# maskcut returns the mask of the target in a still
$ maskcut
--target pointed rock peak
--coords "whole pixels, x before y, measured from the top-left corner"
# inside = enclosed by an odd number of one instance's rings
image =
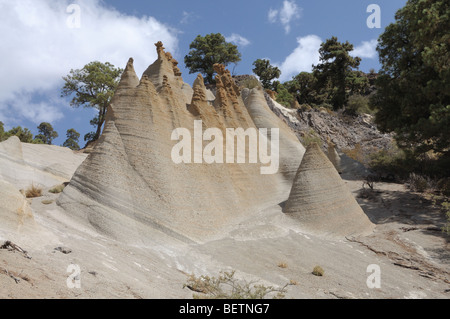
[[[204,84],[204,80],[203,76],[199,73],[194,81],[193,86],[194,90],[195,88],[195,87],[199,86],[203,88],[206,88]]]
[[[306,170],[321,169],[330,168],[334,169],[333,164],[329,161],[327,157],[320,148],[320,146],[316,143],[311,143],[307,148],[305,153],[301,164],[299,170],[305,171]]]
[[[216,78],[216,82],[217,82],[219,78],[220,80],[229,93],[236,96],[240,96],[240,91],[234,80],[231,75],[230,71],[226,69],[224,65],[222,64],[214,64],[213,67],[217,74]]]
[[[294,182],[283,212],[300,221],[303,226],[321,234],[336,236],[342,236],[368,234],[372,231],[374,226],[367,217],[338,173],[333,165],[328,159],[317,144],[314,143],[308,146],[294,180]]]
[[[158,41],[155,45],[157,49],[158,58],[161,59],[164,55],[165,57],[165,53],[164,49],[165,49],[162,42],[160,41]]]
[[[215,106],[218,107],[225,108],[230,101],[233,105],[239,105],[238,98],[240,95],[240,91],[234,80],[231,75],[229,70],[225,69],[225,66],[221,64],[214,64],[213,67],[217,74],[215,77],[216,85],[216,95]]]
[[[157,94],[155,86],[154,87],[153,83],[146,74],[144,74],[141,79],[139,84],[139,88],[144,88],[148,91],[150,95],[155,95]]]
[[[144,73],[153,83],[158,92],[162,89],[163,85],[163,77],[166,76],[169,83],[174,90],[179,90],[183,85],[183,81],[181,77],[181,73],[178,67],[177,68],[178,63],[172,56],[169,52],[165,52],[164,49],[163,43],[160,41],[155,44],[158,56],[158,59],[154,63],[150,65]]]
[[[214,70],[218,73],[219,76],[221,76],[228,72],[229,73],[231,73],[227,70],[226,70],[225,66],[223,64],[219,64],[217,63],[213,65]]]
[[[328,158],[332,163],[338,172],[340,173],[342,172],[341,165],[341,160],[339,155],[336,150],[336,144],[333,143],[329,137],[327,139],[328,148],[327,152]]]
[[[179,68],[178,67],[178,62],[177,60],[173,58],[172,54],[169,52],[165,52],[165,49],[162,42],[158,41],[155,45],[157,49],[158,59],[161,60],[165,60],[171,63],[173,71],[174,76],[181,76],[182,74]]]
[[[198,74],[198,75],[193,85],[193,94],[191,104],[195,104],[197,102],[207,102],[206,87],[205,87],[203,78],[201,74]]]
[[[134,61],[133,58],[129,58],[129,59],[126,66],[124,71],[122,74],[120,81],[118,85],[118,88],[133,88],[138,86],[139,84],[139,79],[136,74],[133,64]]]
[[[20,140],[17,136],[12,136],[7,139],[7,140],[0,143],[0,153],[2,153],[10,158],[13,158],[20,161],[23,161],[23,157],[22,144]]]

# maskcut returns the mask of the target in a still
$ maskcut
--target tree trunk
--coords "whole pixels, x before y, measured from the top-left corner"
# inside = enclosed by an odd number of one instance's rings
[[[105,115],[107,107],[105,106],[104,106],[100,108],[99,113],[99,120],[97,126],[97,130],[95,136],[93,140],[95,141],[96,140],[100,137],[101,132],[105,117]]]

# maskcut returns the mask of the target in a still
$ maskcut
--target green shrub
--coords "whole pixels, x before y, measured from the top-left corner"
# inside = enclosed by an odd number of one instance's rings
[[[46,199],[48,200],[42,200],[41,203],[45,205],[48,205],[53,203],[54,201],[55,200],[50,200]]]
[[[348,114],[356,115],[365,113],[372,114],[373,110],[370,109],[369,104],[369,98],[368,96],[364,96],[357,94],[353,95],[351,95],[348,100],[345,110]]]
[[[436,195],[432,195],[431,198],[431,202],[432,200],[433,207],[438,208],[441,212],[445,214],[446,220],[446,224],[443,226],[442,231],[450,235],[450,199],[447,197]]]
[[[291,106],[294,100],[294,96],[291,94],[289,92],[285,87],[283,84],[278,84],[276,91],[277,93],[276,101],[284,106],[288,108],[291,108]]]
[[[322,267],[318,266],[315,266],[312,272],[312,274],[314,274],[316,276],[322,276],[324,275],[324,271]]]
[[[271,286],[257,285],[253,282],[240,281],[235,278],[234,279],[235,271],[229,272],[221,272],[218,278],[206,276],[203,275],[199,277],[192,275],[188,279],[187,283],[183,285],[183,288],[187,288],[201,294],[195,294],[192,296],[196,299],[263,299],[272,294],[274,299],[281,299],[285,297],[286,287],[292,283],[290,283],[280,288],[275,288]]]
[[[262,87],[261,83],[255,77],[251,76],[243,80],[240,84],[241,87],[243,88],[254,89],[252,88]]]
[[[443,178],[438,181],[437,184],[437,188],[439,192],[446,196],[450,196],[450,177],[446,177],[448,178]]]
[[[302,145],[306,148],[307,147],[311,144],[314,143],[318,144],[320,146],[322,145],[322,141],[318,134],[311,128],[309,131],[305,132],[303,132],[304,134],[301,138]]]
[[[49,192],[52,193],[56,194],[60,193],[64,190],[65,186],[64,184],[59,184],[61,185],[58,185],[50,189]]]

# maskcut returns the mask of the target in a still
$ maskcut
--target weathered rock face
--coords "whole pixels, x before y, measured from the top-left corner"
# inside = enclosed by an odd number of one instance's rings
[[[364,235],[368,234],[372,231],[374,226],[362,210],[349,190],[339,175],[334,166],[316,143],[312,143],[307,149],[305,153],[295,178],[290,194],[283,211],[289,216],[299,221],[304,228],[320,234],[335,236],[360,235]]]
[[[68,148],[50,145],[41,145],[21,143],[18,137],[12,136],[7,140],[0,143],[0,179],[9,182],[18,189],[26,189],[32,184],[43,187],[49,187],[69,181],[75,170],[85,158],[86,154],[76,154]]]
[[[2,222],[2,230],[9,230],[13,232],[20,232],[21,229],[25,227],[29,227],[29,224],[34,224],[32,212],[29,204],[24,195],[17,190],[13,185],[7,182],[0,180],[0,218]]]
[[[219,65],[215,65],[217,86],[215,104],[211,105],[211,93],[206,90],[202,77],[198,76],[191,91],[183,80],[172,56],[164,51],[161,43],[157,43],[158,59],[147,69],[139,81],[134,71],[132,58],[128,63],[108,111],[103,134],[85,162],[78,168],[71,181],[59,198],[58,203],[72,216],[89,224],[102,233],[127,242],[142,242],[150,238],[156,229],[185,241],[196,240],[214,236],[220,228],[236,222],[262,207],[279,202],[279,198],[288,193],[295,171],[305,151],[300,143],[268,108],[262,92],[252,91],[253,101],[245,105],[229,72]],[[210,141],[204,141],[200,148],[188,140],[187,144],[192,146],[192,163],[175,163],[172,158],[173,147],[181,141],[181,135],[173,130],[179,128],[186,129],[193,138],[197,132],[194,121],[201,121],[203,133],[210,128],[220,132],[224,138],[221,144],[225,154],[230,151],[225,139],[228,128],[257,129],[261,127],[280,129],[280,168],[277,174],[261,174],[261,163],[249,163],[250,150],[249,143],[238,137],[236,143],[235,155],[242,150],[246,156],[246,163],[216,163],[208,164],[201,158]],[[194,159],[200,159],[200,163],[194,163]],[[263,111],[256,112],[258,105]]]

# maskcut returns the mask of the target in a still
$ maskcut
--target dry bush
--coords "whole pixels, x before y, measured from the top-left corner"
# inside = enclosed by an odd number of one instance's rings
[[[25,194],[26,198],[34,198],[42,196],[42,188],[37,186],[33,183],[31,186],[26,189]]]
[[[279,262],[281,263],[278,263],[278,267],[283,268],[288,268],[288,267],[287,263],[283,262]]]
[[[214,277],[204,276],[197,277],[193,275],[190,276],[186,284],[183,285],[183,288],[188,288],[193,291],[200,293],[192,295],[194,299],[263,299],[271,295],[273,299],[281,299],[285,297],[286,287],[292,283],[289,283],[280,288],[277,288],[270,286],[259,285],[254,282],[241,281],[233,277],[236,271],[226,272],[221,271],[218,278]]]
[[[408,182],[410,190],[416,192],[424,192],[428,190],[432,190],[433,188],[432,182],[430,178],[425,176],[414,173],[410,173],[409,177],[407,182]]]
[[[45,199],[47,200],[42,200],[41,203],[45,205],[48,205],[53,203],[54,201],[55,200],[51,200]]]
[[[361,163],[366,163],[367,159],[365,154],[360,143],[356,143],[353,149],[344,149],[341,151],[345,152],[343,153],[352,159]]]

